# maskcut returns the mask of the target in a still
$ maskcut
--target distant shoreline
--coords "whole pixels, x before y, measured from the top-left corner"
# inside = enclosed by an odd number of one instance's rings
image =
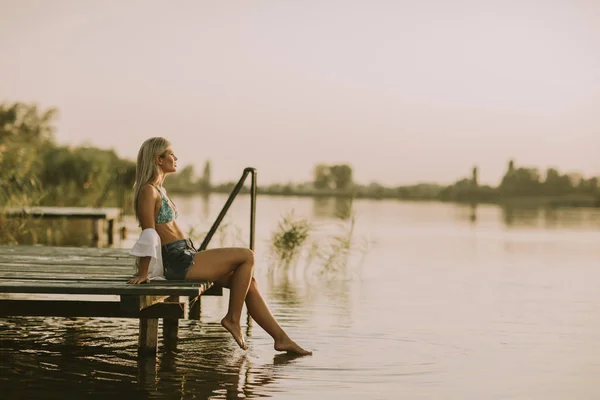
[[[481,199],[447,200],[434,197],[416,196],[396,196],[384,194],[378,195],[347,191],[274,191],[258,187],[257,192],[257,196],[290,197],[331,198],[408,201],[415,202],[432,202],[449,203],[469,205],[482,204],[489,204],[502,206],[529,207],[555,207],[600,208],[600,198],[590,195],[574,194],[550,196],[546,195],[533,196],[501,197],[490,199]],[[203,195],[220,194],[229,195],[232,190],[215,189],[208,192],[186,191],[171,189],[169,193],[180,195]],[[245,187],[238,194],[245,195],[250,193],[249,189]]]

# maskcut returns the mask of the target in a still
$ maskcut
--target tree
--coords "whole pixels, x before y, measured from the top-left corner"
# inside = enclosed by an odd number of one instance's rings
[[[324,164],[319,164],[315,166],[314,173],[314,187],[319,190],[332,189],[332,180],[330,167]]]
[[[598,178],[594,177],[593,178],[587,179],[582,179],[579,184],[578,189],[582,192],[588,194],[594,195],[598,190],[598,185],[599,181]]]
[[[534,168],[517,168],[512,160],[509,163],[508,169],[504,176],[498,189],[501,194],[505,196],[526,196],[539,193],[541,185],[539,171]]]
[[[546,173],[546,177],[543,184],[544,193],[548,195],[555,195],[566,194],[572,191],[573,189],[570,177],[566,175],[561,175],[557,170],[553,168],[549,168]]]
[[[15,103],[11,105],[0,104],[0,204],[12,204],[25,205],[39,199],[41,195],[41,187],[38,177],[39,172],[42,167],[42,161],[39,154],[54,142],[54,120],[56,116],[56,110],[52,108],[41,112],[36,105],[28,105],[21,103]]]
[[[57,110],[53,108],[48,109],[42,112],[38,109],[37,105],[29,105],[21,103],[16,103],[12,105],[0,104],[0,143],[15,139],[30,144],[44,145],[48,142],[53,142],[55,128],[53,124],[55,118],[57,114]]]
[[[344,190],[349,189],[353,181],[352,176],[352,168],[346,164],[341,165],[335,165],[330,167],[330,173],[332,182],[335,189],[340,190]]]

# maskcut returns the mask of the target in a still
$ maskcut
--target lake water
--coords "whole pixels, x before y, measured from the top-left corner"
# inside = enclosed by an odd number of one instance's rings
[[[249,351],[240,351],[218,322],[226,311],[228,292],[222,297],[203,297],[201,321],[181,321],[178,348],[169,350],[161,344],[156,358],[137,360],[137,320],[33,318],[13,318],[0,320],[0,380],[1,398],[107,398],[118,395],[125,398],[224,398],[329,399],[600,399],[600,209],[505,209],[494,206],[469,207],[451,204],[356,200],[350,205],[344,200],[282,197],[259,197],[257,208],[256,274],[261,290],[280,323],[297,342],[314,351],[313,356],[293,358],[275,353],[270,337],[253,322],[244,325]],[[286,272],[276,268],[269,251],[269,240],[282,217],[292,210],[297,218],[308,218],[313,224],[313,240],[325,250],[335,234],[348,233],[349,221],[335,216],[355,214],[352,249],[347,261],[323,272],[324,259],[302,254],[295,267]],[[194,237],[201,239],[224,204],[226,196],[174,197],[185,230],[194,229]],[[239,196],[211,246],[248,244],[249,197]],[[117,245],[130,247],[139,232],[129,218],[130,236]]]

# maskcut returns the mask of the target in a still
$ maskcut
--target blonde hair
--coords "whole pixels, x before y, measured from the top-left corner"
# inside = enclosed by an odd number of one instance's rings
[[[135,180],[133,188],[134,188],[133,205],[136,218],[139,222],[138,209],[138,200],[141,189],[143,186],[156,180],[160,175],[161,171],[159,166],[155,161],[156,157],[163,155],[167,150],[171,144],[168,140],[162,137],[154,137],[146,140],[142,145],[138,153],[137,159]]]

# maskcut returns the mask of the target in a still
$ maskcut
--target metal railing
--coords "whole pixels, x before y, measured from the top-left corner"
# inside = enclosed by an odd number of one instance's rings
[[[220,213],[207,234],[199,248],[196,250],[200,251],[205,250],[216,231],[237,195],[243,186],[248,175],[251,174],[251,187],[250,191],[251,199],[250,222],[250,232],[249,249],[254,250],[256,201],[257,187],[257,172],[255,168],[247,167],[244,170],[240,179],[233,189],[230,195]]]

